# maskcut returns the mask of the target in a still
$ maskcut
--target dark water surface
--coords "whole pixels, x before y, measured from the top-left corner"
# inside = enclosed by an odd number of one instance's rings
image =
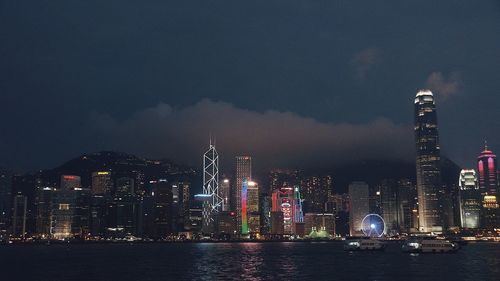
[[[202,244],[113,244],[63,245],[0,245],[0,280],[5,281],[15,280],[26,281],[91,280],[95,281],[108,280],[132,281],[139,280],[428,280],[500,280],[500,244],[488,243],[469,244],[454,254],[433,254],[413,255],[401,253],[399,243],[390,244],[386,252],[362,252],[350,253],[342,251],[343,243],[206,243]]]

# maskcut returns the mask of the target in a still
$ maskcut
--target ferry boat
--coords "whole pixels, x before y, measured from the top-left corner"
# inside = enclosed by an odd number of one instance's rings
[[[385,249],[385,243],[379,240],[373,239],[357,239],[355,240],[346,240],[346,244],[344,246],[344,250],[347,251],[381,251]]]
[[[435,239],[409,239],[403,244],[402,249],[404,252],[413,253],[446,253],[455,252],[461,247],[456,243],[450,242],[449,240]]]

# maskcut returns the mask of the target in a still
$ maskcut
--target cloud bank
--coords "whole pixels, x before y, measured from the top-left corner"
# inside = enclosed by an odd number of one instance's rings
[[[276,167],[298,168],[317,167],[327,168],[331,165],[354,162],[365,159],[411,159],[413,150],[410,126],[395,124],[387,119],[379,118],[366,124],[327,124],[310,118],[302,117],[290,112],[280,112],[276,111],[256,112],[238,108],[229,103],[203,100],[193,105],[183,108],[176,108],[164,103],[136,112],[130,119],[118,120],[106,114],[91,114],[89,125],[91,130],[105,148],[119,149],[145,156],[154,157],[162,156],[191,165],[201,166],[201,155],[208,146],[210,134],[216,137],[216,143],[224,170],[231,170],[234,155],[253,155],[256,169],[266,169]]]
[[[462,89],[462,83],[461,76],[459,72],[452,72],[447,78],[440,72],[432,72],[426,81],[426,85],[435,95],[436,93],[437,97],[443,101],[445,101],[454,96],[460,93]]]

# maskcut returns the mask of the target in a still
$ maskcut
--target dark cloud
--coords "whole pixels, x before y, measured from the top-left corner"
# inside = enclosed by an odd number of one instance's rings
[[[258,112],[238,108],[229,103],[203,100],[192,106],[177,108],[161,103],[156,106],[139,111],[129,119],[118,121],[107,115],[93,114],[89,122],[90,130],[103,137],[107,146],[116,147],[142,155],[167,157],[194,165],[200,165],[203,150],[207,148],[210,134],[216,137],[216,142],[226,169],[232,168],[232,158],[237,155],[248,154],[255,157],[257,169],[277,167],[320,167],[368,159],[411,159],[413,149],[410,126],[396,124],[387,119],[378,118],[366,124],[336,124],[324,123],[289,112],[268,111]]]

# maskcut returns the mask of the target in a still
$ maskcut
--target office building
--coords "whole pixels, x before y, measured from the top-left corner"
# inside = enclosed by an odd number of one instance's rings
[[[417,93],[414,104],[415,112],[415,127],[414,127],[417,157],[416,158],[416,170],[418,201],[419,227],[420,232],[442,232],[444,223],[443,219],[441,198],[444,196],[444,190],[441,183],[440,160],[440,151],[435,100],[431,91],[427,90],[422,90]]]
[[[364,217],[370,213],[369,202],[369,186],[364,182],[352,182],[348,187],[350,211],[349,216],[349,220],[350,236],[357,236],[362,235],[362,221]]]
[[[462,228],[471,229],[480,228],[481,199],[481,194],[478,183],[477,176],[475,170],[471,169],[463,169],[460,174],[459,179],[459,196],[460,218]]]

